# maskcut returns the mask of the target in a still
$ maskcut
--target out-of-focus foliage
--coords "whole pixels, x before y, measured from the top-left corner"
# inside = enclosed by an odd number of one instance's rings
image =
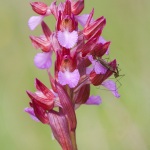
[[[120,74],[125,74],[125,76],[118,81],[123,85],[119,89],[121,96],[120,100],[115,98],[107,91],[100,88],[93,88],[91,93],[97,94],[101,95],[103,101],[102,105],[98,107],[82,106],[77,111],[78,122],[77,133],[77,141],[79,150],[148,150],[150,149],[150,132],[149,128],[150,124],[150,87],[150,80],[149,76],[150,72],[150,17],[150,1],[148,0],[96,0],[85,0],[85,8],[84,13],[89,13],[94,6],[95,10],[95,19],[103,14],[107,18],[107,24],[103,33],[104,39],[112,41],[110,55],[112,59],[117,58],[121,70]],[[46,72],[36,69],[33,63],[33,58],[36,52],[32,46],[28,36],[32,34],[37,35],[42,33],[40,28],[38,26],[37,30],[32,32],[28,29],[27,24],[28,19],[31,15],[35,15],[32,11],[28,1],[14,0],[13,1],[7,0],[1,1],[0,10],[0,31],[1,35],[0,46],[0,149],[7,150],[36,150],[58,150],[60,148],[56,141],[51,139],[51,132],[48,126],[32,121],[28,115],[22,110],[28,106],[29,99],[26,95],[25,91],[28,89],[34,92],[34,78],[36,77],[49,86],[48,79]],[[43,0],[44,3],[50,4],[52,0]],[[47,21],[54,26],[54,19]]]

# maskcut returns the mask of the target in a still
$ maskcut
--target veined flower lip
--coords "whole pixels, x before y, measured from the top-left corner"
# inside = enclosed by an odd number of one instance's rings
[[[80,77],[79,71],[76,69],[72,72],[71,72],[67,70],[63,72],[61,71],[59,71],[58,76],[58,80],[61,85],[64,85],[68,84],[70,88],[73,88],[78,84]]]
[[[62,47],[64,47],[68,49],[73,48],[77,42],[78,38],[78,34],[77,31],[68,32],[67,30],[63,32],[59,31],[58,30],[57,36],[59,43]]]

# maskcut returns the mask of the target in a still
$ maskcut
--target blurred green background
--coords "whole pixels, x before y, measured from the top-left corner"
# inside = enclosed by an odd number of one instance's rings
[[[119,91],[121,95],[121,99],[116,99],[112,94],[107,91],[96,88],[91,89],[94,94],[100,94],[103,100],[102,106],[82,106],[77,111],[78,124],[77,131],[78,150],[150,150],[150,76],[150,6],[150,0],[97,0],[91,1],[85,0],[85,9],[83,13],[89,13],[94,6],[95,10],[95,19],[103,15],[107,18],[107,24],[103,32],[104,39],[112,41],[110,55],[111,59],[116,58],[121,69],[121,74],[125,74],[125,77],[120,80],[122,85]],[[24,108],[28,106],[29,99],[25,92],[26,90],[35,91],[34,84],[34,79],[36,77],[49,86],[46,72],[39,70],[34,66],[33,61],[34,56],[37,52],[32,46],[28,36],[31,35],[38,35],[42,33],[39,26],[35,31],[31,32],[27,26],[27,22],[30,16],[35,15],[31,9],[29,1],[13,0],[14,1],[6,0],[0,2],[0,31],[1,35],[0,46],[0,113],[0,150],[59,150],[60,148],[56,141],[51,139],[51,132],[49,127],[40,123],[35,122],[24,112]],[[49,5],[53,0],[41,0]],[[49,22],[53,26],[53,20],[51,16]]]

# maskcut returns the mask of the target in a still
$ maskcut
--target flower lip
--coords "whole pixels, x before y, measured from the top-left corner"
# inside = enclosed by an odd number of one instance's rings
[[[67,70],[63,71],[65,72],[59,71],[58,74],[58,80],[61,85],[67,85],[68,84],[70,88],[73,88],[78,84],[80,77],[79,71],[76,69],[72,72],[71,72]]]
[[[57,36],[59,43],[61,46],[66,48],[69,49],[74,47],[78,40],[78,35],[77,31],[73,30],[75,31],[69,32],[66,30],[64,32],[58,31]]]

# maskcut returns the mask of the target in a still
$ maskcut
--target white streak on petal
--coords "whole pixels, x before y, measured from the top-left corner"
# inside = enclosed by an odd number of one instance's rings
[[[103,82],[102,85],[109,90],[110,90],[115,97],[119,98],[120,96],[117,89],[115,82],[111,80],[107,80]]]
[[[77,85],[80,78],[80,75],[78,70],[76,68],[73,72],[65,71],[66,72],[59,71],[58,76],[58,80],[61,85],[65,85],[68,84],[70,88],[73,88]]]
[[[74,45],[75,47],[75,43],[76,44],[78,39],[78,35],[77,31],[70,32],[66,31],[63,32],[59,31],[58,30],[57,37],[60,45],[66,48],[68,48],[68,49],[73,47]]]
[[[51,55],[53,53],[49,52],[42,52],[44,53],[39,53],[35,56],[34,61],[34,62],[37,68],[38,67],[40,69],[46,69],[50,68],[52,64]]]
[[[101,96],[90,96],[86,102],[85,104],[90,105],[100,105],[102,102],[101,98],[99,97]]]
[[[30,19],[28,21],[28,25],[30,29],[30,30],[34,30],[42,21],[44,17],[45,16],[34,16],[30,17]]]

